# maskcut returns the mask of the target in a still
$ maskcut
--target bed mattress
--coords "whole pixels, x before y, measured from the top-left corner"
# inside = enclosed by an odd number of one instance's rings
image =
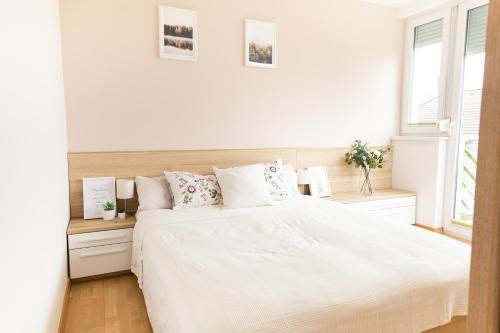
[[[138,213],[134,235],[132,268],[143,291],[152,329],[158,333],[317,333],[347,332],[392,333],[419,332],[445,324],[454,316],[466,314],[470,257],[470,247],[447,237],[408,225],[370,216],[330,201],[305,197],[300,197],[274,206],[246,209],[226,210],[216,206],[177,210],[155,210]]]

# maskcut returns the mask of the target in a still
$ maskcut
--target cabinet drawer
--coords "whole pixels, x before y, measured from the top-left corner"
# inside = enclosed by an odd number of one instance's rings
[[[72,279],[109,273],[127,270],[131,269],[131,262],[132,244],[131,242],[125,243],[101,246],[87,248],[75,249],[69,251],[70,269],[70,278]]]
[[[357,203],[349,204],[350,207],[354,207],[370,211],[391,209],[403,207],[416,206],[416,198],[415,196],[409,197],[390,199],[378,200],[366,202]]]
[[[127,229],[122,229],[78,234],[68,236],[68,246],[70,250],[74,249],[91,247],[105,245],[116,244],[120,243],[131,242],[133,237],[133,231],[132,227]]]
[[[415,206],[411,206],[407,207],[400,207],[391,209],[379,210],[373,210],[369,212],[370,215],[383,217],[392,220],[396,222],[410,224],[415,224],[416,211]]]

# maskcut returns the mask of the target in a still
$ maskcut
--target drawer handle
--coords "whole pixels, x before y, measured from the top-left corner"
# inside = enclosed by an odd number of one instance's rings
[[[122,235],[111,236],[97,237],[84,237],[79,239],[79,242],[84,243],[99,241],[112,240],[126,238],[127,236],[126,234],[122,234]]]
[[[128,248],[123,248],[121,249],[111,250],[85,254],[80,254],[80,257],[85,258],[89,257],[93,257],[103,255],[119,253],[125,252],[127,249]]]

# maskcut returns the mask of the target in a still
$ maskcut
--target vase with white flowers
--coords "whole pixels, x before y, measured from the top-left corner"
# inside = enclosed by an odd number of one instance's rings
[[[351,151],[345,154],[346,159],[345,160],[348,165],[353,165],[357,168],[361,168],[363,172],[364,178],[360,191],[361,194],[368,195],[373,195],[373,189],[370,176],[373,169],[383,168],[386,160],[385,158],[391,148],[381,149],[372,149],[368,147],[368,143],[364,143],[360,140],[355,140],[351,147]]]

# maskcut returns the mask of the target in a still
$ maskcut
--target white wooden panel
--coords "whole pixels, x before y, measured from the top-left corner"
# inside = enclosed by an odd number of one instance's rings
[[[412,197],[406,197],[402,198],[388,199],[364,202],[348,204],[349,208],[366,211],[369,215],[379,217],[385,217],[397,222],[408,224],[415,224],[416,220],[416,196]]]
[[[125,243],[70,250],[69,252],[70,266],[70,278],[73,279],[121,271],[128,270],[131,268],[131,263],[132,243]]]
[[[393,152],[393,160],[392,179],[393,187],[417,193],[418,200],[417,213],[417,223],[426,226],[433,228],[438,228],[443,226],[443,211],[445,194],[446,159],[447,149],[447,139],[442,137],[438,138],[406,137],[392,137]],[[426,158],[415,158],[415,156],[423,156]]]
[[[106,231],[88,233],[71,235],[68,236],[68,246],[70,250],[74,249],[91,247],[105,245],[116,244],[120,243],[131,242],[133,237],[133,228],[128,228],[126,229],[121,229]]]
[[[375,210],[370,212],[370,214],[390,219],[397,222],[408,224],[415,224],[415,206],[411,206],[407,207],[402,207],[390,209],[382,210]]]
[[[408,197],[389,199],[379,200],[348,204],[352,207],[358,207],[362,209],[371,210],[380,210],[401,207],[416,206],[416,197]]]

